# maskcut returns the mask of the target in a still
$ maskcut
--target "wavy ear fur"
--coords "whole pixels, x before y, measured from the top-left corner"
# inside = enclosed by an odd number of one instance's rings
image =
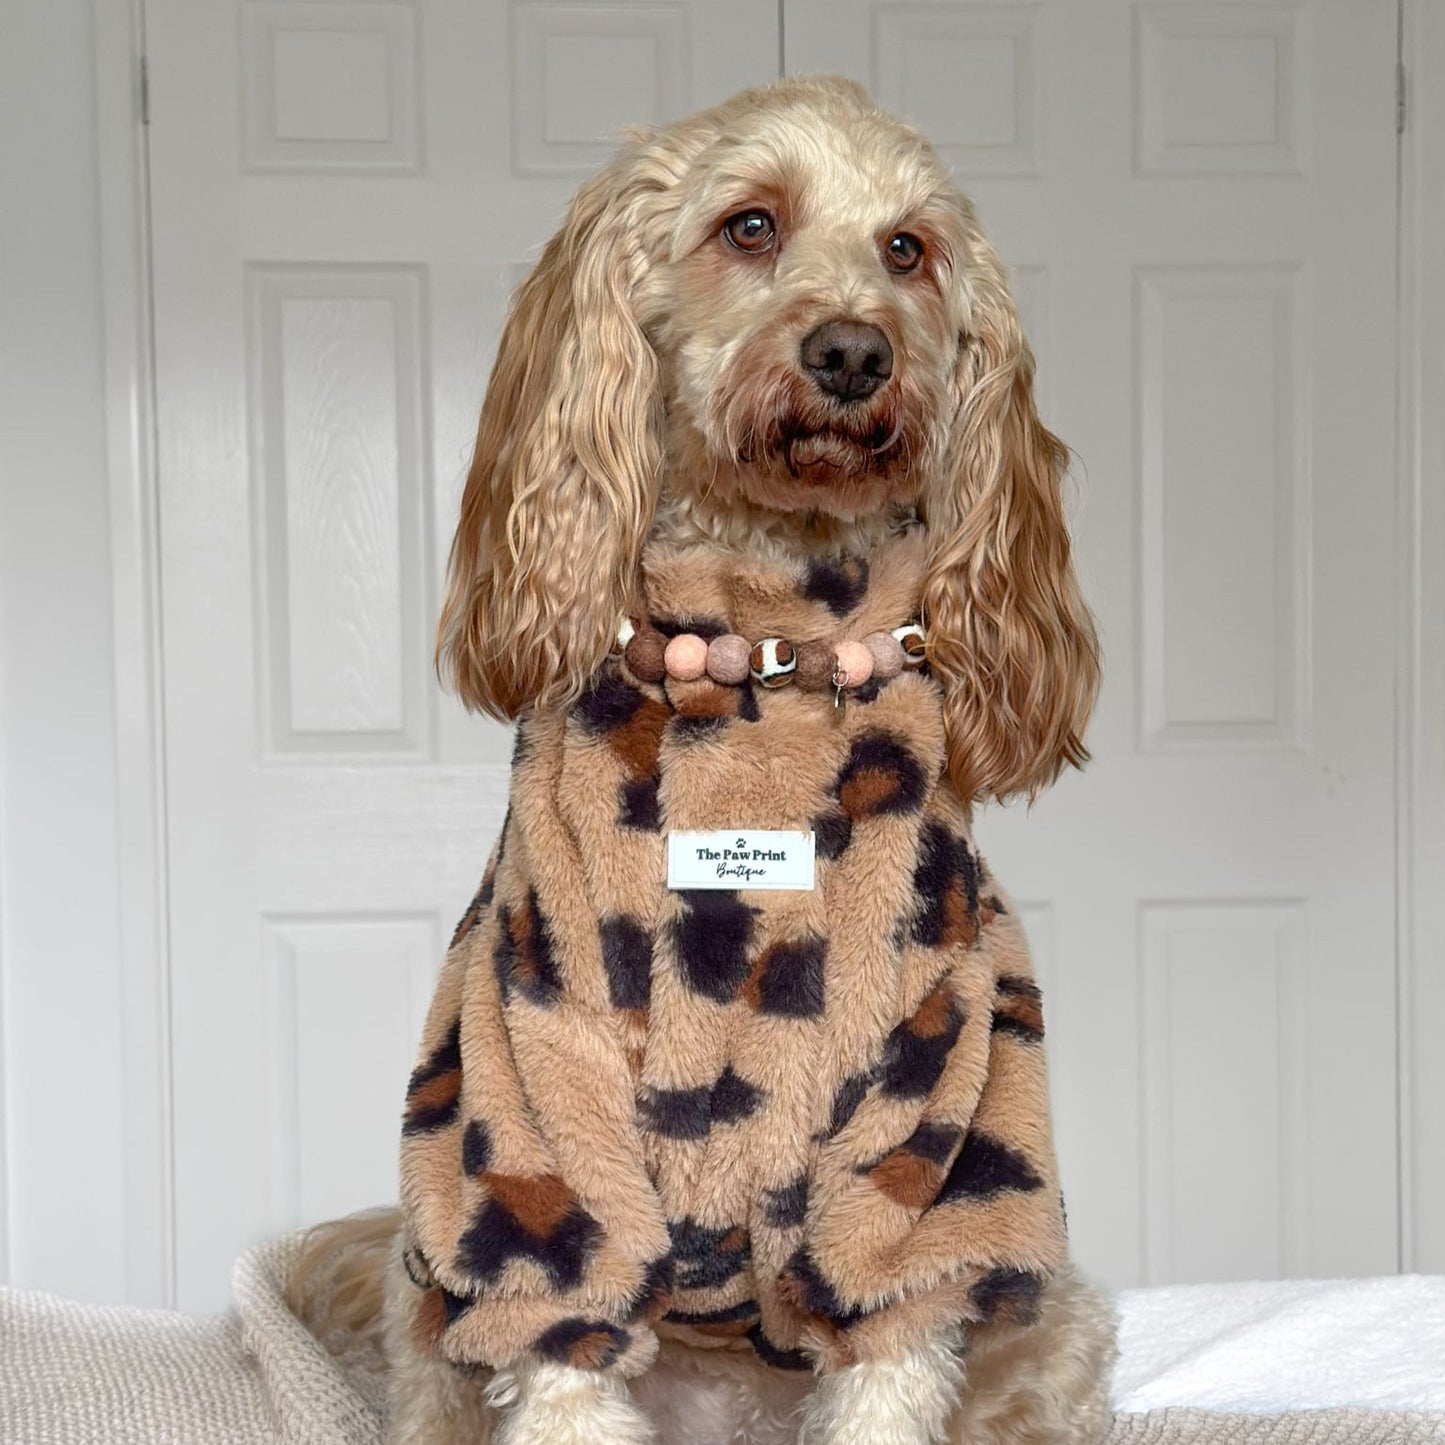
[[[633,297],[648,263],[636,238],[643,230],[639,217],[648,187],[638,172],[633,151],[582,188],[538,264],[520,288],[490,378],[451,553],[437,645],[438,671],[469,707],[503,718],[565,705],[578,696],[613,643],[619,615],[631,601],[642,543],[652,517],[661,449],[661,404],[657,359],[634,314]]]
[[[951,778],[963,798],[1035,796],[1068,765],[1080,766],[1089,757],[1082,738],[1099,686],[1099,652],[1094,626],[1075,577],[1060,488],[1067,463],[1067,448],[1040,423],[1033,397],[1034,361],[1021,330],[1001,262],[972,223],[962,281],[967,288],[969,317],[959,344],[957,411],[948,459],[923,507],[932,543],[923,594],[931,666],[944,687]]]

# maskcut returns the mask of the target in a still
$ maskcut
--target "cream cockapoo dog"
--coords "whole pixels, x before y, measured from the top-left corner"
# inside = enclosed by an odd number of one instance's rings
[[[626,847],[660,848],[657,815],[687,812],[681,753],[669,785],[666,718],[691,711],[713,749],[730,747],[714,723],[823,728],[833,696],[774,695],[632,673],[616,654],[618,618],[639,609],[639,575],[680,557],[756,579],[796,573],[818,618],[864,617],[868,579],[906,555],[918,564],[912,603],[927,634],[927,667],[847,706],[893,712],[907,747],[829,722],[815,751],[854,746],[818,827],[820,853],[906,836],[905,871],[941,836],[969,886],[917,862],[918,913],[888,929],[972,960],[1015,925],[966,837],[975,800],[1034,793],[1086,757],[1081,739],[1097,686],[1097,644],[1073,574],[1059,493],[1066,454],[1033,408],[1032,365],[1000,262],[929,144],[847,81],[780,82],[636,138],[584,188],[516,300],[489,387],[453,551],[439,644],[441,668],[469,706],[526,722],[513,801],[570,713],[591,758],[623,759]],[[566,1177],[564,1143],[540,1139],[530,1171],[498,1160],[537,1110],[498,1122],[495,1087],[467,1093],[463,1075],[489,1068],[446,992],[498,988],[498,1029],[550,1028],[571,962],[549,936],[545,879],[491,924],[492,871],[452,948],[408,1108],[403,1223],[391,1215],[325,1227],[306,1248],[292,1294],[320,1328],[378,1325],[390,1359],[394,1445],[629,1445],[643,1441],[834,1445],[1017,1445],[1098,1440],[1106,1429],[1112,1314],[1066,1261],[1042,1088],[1033,1088],[1037,1159],[945,1120],[944,1055],[981,1011],[978,1077],[1040,1058],[1041,1019],[1020,936],[996,945],[983,1005],[922,985],[865,1067],[845,1077],[821,1133],[769,1124],[818,1160],[810,1185],[763,1191],[766,1167],[738,1143],[728,1179],[709,1182],[706,1146],[665,1112],[699,1091],[655,1086],[649,1049],[666,1058],[683,1020],[761,1019],[782,1052],[807,1034],[818,1079],[844,1075],[827,1054],[836,964],[823,917],[812,949],[790,955],[811,980],[771,984],[754,961],[750,995],[721,993],[714,978],[670,1023],[636,978],[610,977],[617,1016],[597,1023],[600,1057],[647,1103],[642,1199],[695,1187],[686,1207],[608,1221],[607,1184]],[[672,1257],[650,1264],[655,1309],[623,1308],[601,1283],[587,1298],[588,1319],[526,1312],[533,1348],[496,1348],[519,1282],[544,1277],[565,1305],[609,1242],[629,1232],[671,1245],[717,1295],[678,1310]],[[937,1263],[896,1291],[865,1283],[845,1229],[796,1246],[830,1206],[827,1188],[858,1201],[857,1245],[865,1254],[895,1227],[944,1262],[989,1201],[1006,1195],[982,1276]],[[457,1255],[426,1192],[453,1190],[446,1159],[464,1160],[471,1232]],[[721,1227],[763,1193],[783,1244]],[[885,833],[909,808],[944,819],[931,833]],[[733,1075],[730,1123],[768,1092]],[[701,1238],[731,1252],[726,1271],[684,1253]],[[915,757],[937,738],[935,801]],[[902,1144],[879,1131],[917,1096]],[[681,1325],[719,1321],[712,1349]],[[1045,1199],[1036,1226],[1020,1211],[1028,1189]],[[506,1076],[518,1098],[549,1081]],[[528,847],[526,816],[503,864]]]

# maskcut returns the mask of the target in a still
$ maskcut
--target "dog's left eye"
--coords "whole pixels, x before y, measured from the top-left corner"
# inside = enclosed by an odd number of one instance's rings
[[[899,233],[891,237],[885,248],[885,256],[890,268],[900,272],[906,272],[915,269],[923,258],[924,246],[920,239],[910,233]]]
[[[765,210],[753,209],[738,213],[728,218],[723,224],[723,235],[732,246],[745,252],[754,253],[764,252],[772,247],[776,238],[776,227],[773,217]]]

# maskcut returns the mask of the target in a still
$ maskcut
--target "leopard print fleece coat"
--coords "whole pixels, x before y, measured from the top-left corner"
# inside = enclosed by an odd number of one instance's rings
[[[777,1369],[831,1368],[905,1349],[925,1334],[995,1317],[1029,1319],[1042,1282],[1066,1250],[1048,1108],[1040,1002],[1019,920],[971,842],[969,809],[946,780],[939,686],[924,670],[867,685],[837,710],[832,694],[697,682],[641,683],[613,658],[567,715],[530,717],[518,730],[508,822],[446,956],[405,1105],[401,1182],[415,1342],[457,1363],[502,1367],[527,1354],[631,1375],[647,1367],[662,1333],[713,1347],[749,1349]],[[924,544],[916,531],[894,539],[870,560],[842,557],[790,570],[701,549],[647,549],[642,605],[660,631],[845,640],[916,618]],[[814,831],[817,885],[810,891],[669,891],[665,882],[665,833],[742,827]]]

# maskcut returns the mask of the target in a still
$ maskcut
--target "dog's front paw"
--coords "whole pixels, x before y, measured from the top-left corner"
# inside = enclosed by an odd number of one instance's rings
[[[962,1369],[956,1354],[941,1341],[890,1360],[870,1361],[849,1366],[823,1377],[805,1402],[800,1445],[937,1445],[944,1440],[962,1383]]]
[[[624,1382],[612,1376],[557,1364],[539,1363],[508,1374],[503,1383],[495,1380],[488,1399],[504,1411],[495,1439],[495,1445],[653,1445],[655,1435],[646,1417],[635,1404]]]

